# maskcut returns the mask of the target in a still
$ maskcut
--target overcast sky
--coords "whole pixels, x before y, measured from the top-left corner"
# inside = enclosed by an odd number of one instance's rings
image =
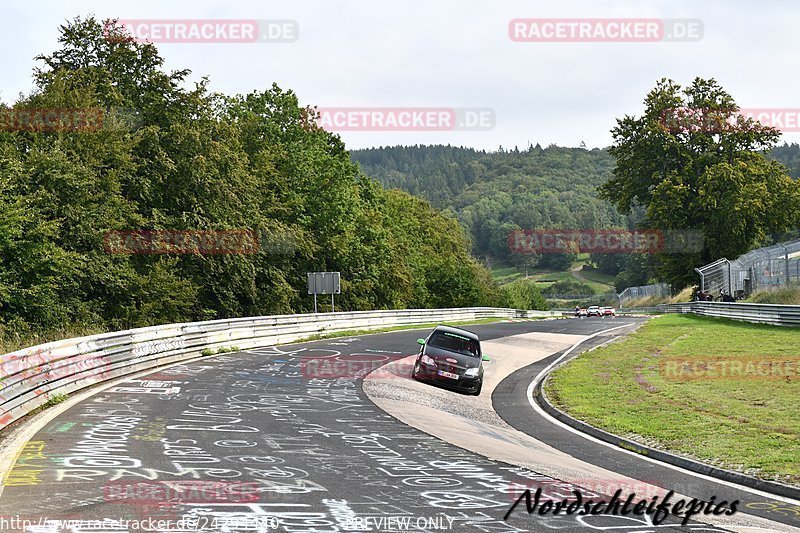
[[[598,147],[609,146],[615,118],[641,112],[643,98],[659,78],[668,77],[686,85],[694,76],[713,77],[745,108],[800,108],[798,50],[800,31],[800,3],[793,1],[752,2],[738,1],[625,1],[445,0],[304,0],[286,1],[138,0],[20,1],[5,1],[0,36],[3,52],[0,99],[8,104],[30,89],[34,55],[55,50],[59,25],[78,15],[128,19],[291,19],[299,25],[299,39],[289,43],[210,44],[206,43],[156,44],[170,69],[190,68],[195,79],[210,76],[212,90],[228,93],[243,93],[277,84],[297,93],[303,104],[325,107],[401,107],[490,108],[497,122],[491,130],[461,131],[343,132],[348,148],[409,144],[453,144],[493,150],[499,146],[524,148],[530,143]],[[702,40],[689,42],[515,42],[508,36],[508,22],[517,18],[596,18],[700,19],[704,28]],[[781,140],[800,142],[800,133],[786,133]]]

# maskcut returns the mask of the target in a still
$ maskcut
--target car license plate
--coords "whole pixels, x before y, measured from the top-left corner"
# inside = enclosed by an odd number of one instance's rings
[[[440,370],[438,370],[438,375],[452,379],[457,379],[460,377],[456,374]]]

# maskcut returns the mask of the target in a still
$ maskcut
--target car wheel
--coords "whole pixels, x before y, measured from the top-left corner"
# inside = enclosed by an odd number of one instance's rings
[[[479,396],[481,392],[482,388],[482,380],[480,381],[476,389],[472,394],[476,396]]]

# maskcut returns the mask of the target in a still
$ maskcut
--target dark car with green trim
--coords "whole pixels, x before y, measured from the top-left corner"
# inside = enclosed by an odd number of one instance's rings
[[[488,357],[482,354],[480,340],[475,333],[455,327],[441,325],[436,327],[426,339],[417,339],[421,347],[412,371],[412,377],[419,380],[433,382],[444,387],[469,393],[475,395],[479,395],[482,387],[484,370],[482,361],[490,361]]]

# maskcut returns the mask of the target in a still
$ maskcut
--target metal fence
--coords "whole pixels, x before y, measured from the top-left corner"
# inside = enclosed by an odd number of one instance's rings
[[[618,295],[616,293],[592,294],[555,294],[543,293],[543,296],[548,300],[616,300]]]
[[[592,300],[598,302],[604,301],[609,302],[614,302],[620,307],[624,307],[626,303],[639,299],[650,297],[667,297],[671,296],[671,290],[669,285],[665,283],[626,288],[619,294],[614,293],[594,294],[549,294],[544,291],[543,295],[547,300],[570,301]]]
[[[688,313],[711,317],[722,318],[782,326],[800,326],[800,306],[773,304],[763,304],[720,302],[693,302],[688,303],[661,305],[652,307],[624,309],[617,312],[624,314],[633,314]]]
[[[753,250],[734,260],[724,258],[694,270],[701,276],[700,290],[713,293],[725,292],[737,296],[747,295],[757,290],[775,288],[800,282],[800,239]]]
[[[97,383],[164,365],[198,357],[204,349],[235,348],[241,350],[289,343],[320,334],[353,330],[367,330],[391,326],[420,324],[488,318],[526,318],[561,315],[560,313],[496,308],[457,308],[375,311],[269,316],[156,326],[63,340],[17,350],[0,357],[0,429],[45,403],[55,395],[70,393]]]
[[[664,283],[627,288],[618,295],[619,307],[623,307],[628,302],[639,299],[649,297],[667,297],[671,296],[671,290],[669,284]]]

